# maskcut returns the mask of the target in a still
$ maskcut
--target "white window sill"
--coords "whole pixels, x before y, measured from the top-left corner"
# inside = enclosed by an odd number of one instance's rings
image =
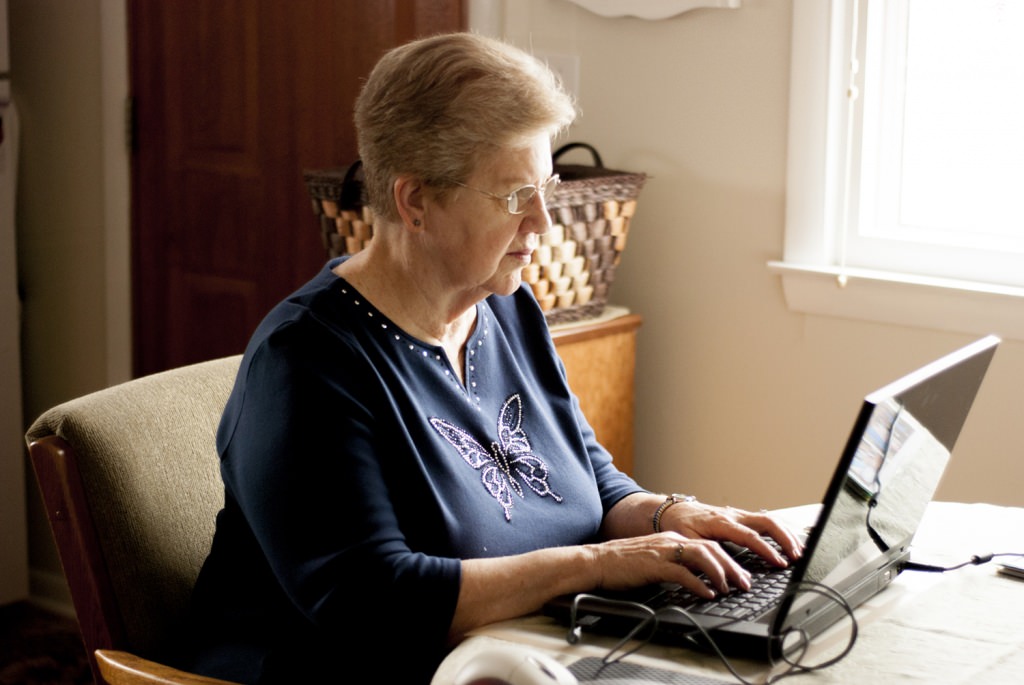
[[[790,310],[804,313],[981,335],[995,334],[1005,339],[1024,340],[1024,288],[1002,286],[861,269],[803,265],[778,261],[768,262],[769,270],[781,276],[785,300]],[[846,273],[846,285],[840,286],[840,273]]]

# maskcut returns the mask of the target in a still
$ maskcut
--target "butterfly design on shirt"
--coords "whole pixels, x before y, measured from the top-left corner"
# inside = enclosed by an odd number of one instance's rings
[[[528,438],[522,427],[522,402],[519,394],[514,394],[505,401],[500,411],[497,428],[498,440],[491,442],[490,450],[486,449],[465,430],[443,419],[432,417],[428,420],[438,433],[454,447],[462,458],[474,469],[481,471],[481,483],[503,508],[506,520],[510,521],[514,493],[520,498],[524,497],[523,485],[542,497],[549,496],[559,503],[563,498],[553,491],[548,482],[549,471],[545,461],[532,452]]]

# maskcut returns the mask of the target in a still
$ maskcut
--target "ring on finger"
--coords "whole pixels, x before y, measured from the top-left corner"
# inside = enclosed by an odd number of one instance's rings
[[[680,565],[684,565],[683,554],[685,546],[681,543],[676,546],[675,553],[675,562]]]

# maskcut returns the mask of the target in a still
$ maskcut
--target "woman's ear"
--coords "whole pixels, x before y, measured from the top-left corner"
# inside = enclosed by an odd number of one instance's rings
[[[423,226],[425,189],[421,180],[413,176],[401,175],[396,178],[393,187],[394,198],[398,213],[406,229],[417,231]]]

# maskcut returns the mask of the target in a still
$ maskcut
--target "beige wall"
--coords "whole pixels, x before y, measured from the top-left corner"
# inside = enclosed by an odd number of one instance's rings
[[[23,294],[22,372],[25,422],[29,422],[52,405],[128,378],[130,371],[130,327],[128,249],[128,151],[125,143],[124,100],[128,88],[124,0],[9,0],[12,90],[22,116],[17,225],[18,278]],[[63,577],[33,478],[28,468],[29,548],[32,593],[38,597],[62,599],[64,591]]]
[[[0,118],[3,128],[3,135],[0,141],[0,605],[26,598],[28,591],[28,565],[25,480],[21,385],[20,324],[21,315],[16,276],[16,258],[14,188],[19,132],[17,109],[11,105],[8,78],[8,23],[7,0],[0,0],[0,73]]]
[[[596,144],[609,166],[650,173],[611,298],[646,317],[639,341],[636,473],[648,487],[692,493],[705,500],[755,508],[795,504],[820,498],[864,394],[976,336],[797,314],[786,308],[778,276],[768,273],[766,261],[783,257],[791,3],[787,0],[744,0],[739,10],[698,10],[660,21],[600,17],[563,0],[519,0],[505,3],[500,30],[515,43],[539,52],[579,55],[581,117],[570,136]],[[1024,505],[1024,466],[1016,430],[1021,423],[1024,346],[1009,340],[999,350],[938,496]]]
[[[699,10],[662,21],[600,18],[563,0],[481,1],[487,28],[502,31],[515,42],[541,51],[579,56],[582,117],[571,136],[597,145],[610,166],[651,173],[611,297],[644,316],[638,358],[637,475],[650,488],[691,492],[706,500],[753,508],[788,505],[817,499],[839,453],[862,394],[970,340],[972,336],[796,314],[786,309],[779,281],[764,264],[782,256],[786,160],[790,0],[745,0],[739,10]],[[126,157],[115,141],[125,73],[122,0],[11,0],[12,70],[22,116],[22,159],[18,235],[21,279],[25,292],[24,376],[27,420],[54,403],[120,379],[127,368]],[[939,496],[1023,505],[1024,462],[1017,446],[1024,347],[1009,340],[998,353]],[[36,510],[30,525],[34,593],[58,571],[45,522]]]

